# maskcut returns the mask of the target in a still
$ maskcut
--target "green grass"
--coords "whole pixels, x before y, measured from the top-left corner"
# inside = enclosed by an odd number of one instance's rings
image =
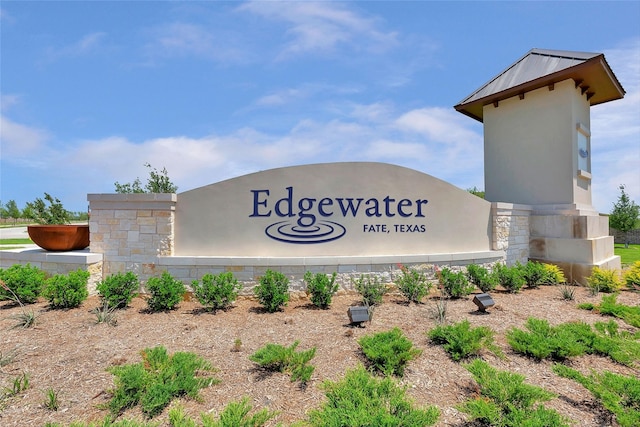
[[[614,254],[621,257],[621,262],[623,266],[632,264],[636,261],[640,261],[640,245],[636,244],[630,244],[628,248],[624,248],[624,244],[614,244]]]
[[[0,239],[0,245],[16,245],[29,244],[33,244],[32,240],[28,238],[15,238],[11,239]]]

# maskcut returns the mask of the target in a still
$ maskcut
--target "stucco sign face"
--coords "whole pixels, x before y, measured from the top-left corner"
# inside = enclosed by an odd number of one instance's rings
[[[357,162],[308,165],[269,170],[232,179],[179,194],[176,212],[176,255],[294,257],[315,256],[386,255],[484,251],[490,249],[489,220],[490,204],[449,184],[425,174],[405,168],[386,164]]]
[[[298,197],[294,196],[294,186],[285,188],[285,194],[282,198],[272,197],[272,189],[252,190],[253,198],[253,209],[250,217],[276,218],[281,219],[269,225],[265,230],[266,235],[277,241],[295,244],[318,244],[328,242],[342,238],[348,231],[342,224],[347,217],[363,217],[362,232],[426,232],[425,218],[427,199],[410,200],[406,198],[398,200],[389,195],[381,199],[374,197]],[[413,227],[406,224],[393,224],[389,226],[389,220],[397,216],[399,218],[418,218]],[[384,223],[376,223],[380,218]]]

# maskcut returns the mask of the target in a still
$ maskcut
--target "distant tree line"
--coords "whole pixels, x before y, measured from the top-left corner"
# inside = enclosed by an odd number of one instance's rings
[[[22,223],[30,223],[34,221],[29,218],[33,217],[29,209],[31,209],[27,203],[21,210],[18,206],[15,200],[10,200],[3,204],[0,200],[0,218],[4,224],[8,222],[13,224]],[[88,212],[70,212],[71,221],[84,221],[88,220]]]

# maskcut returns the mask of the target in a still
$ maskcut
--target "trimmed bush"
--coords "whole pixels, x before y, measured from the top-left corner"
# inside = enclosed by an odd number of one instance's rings
[[[289,279],[282,273],[267,269],[264,276],[260,277],[259,283],[254,289],[254,293],[263,307],[270,313],[275,312],[279,310],[289,302]]]
[[[49,302],[52,308],[74,308],[79,306],[88,298],[88,291],[87,286],[90,275],[89,272],[78,269],[79,270],[70,272],[66,275],[59,274],[47,279],[43,295]]]
[[[346,427],[379,426],[425,427],[435,424],[439,418],[440,412],[436,406],[431,406],[424,408],[414,408],[413,403],[406,395],[406,389],[400,386],[390,378],[375,378],[361,366],[355,369],[347,371],[343,379],[335,382],[325,381],[322,386],[327,398],[320,408],[309,411],[309,422],[312,427],[325,427],[342,426]]]
[[[225,272],[216,275],[209,273],[205,274],[201,279],[201,281],[195,280],[192,283],[192,288],[195,296],[200,303],[206,308],[213,311],[227,309],[237,298],[238,292],[243,288],[231,272]]]
[[[489,292],[493,290],[497,285],[497,279],[495,275],[491,274],[487,268],[474,264],[470,264],[466,269],[466,276],[470,283],[471,283],[483,292]]]
[[[24,304],[28,304],[35,303],[44,289],[46,276],[45,272],[38,268],[29,264],[23,265],[19,264],[15,264],[7,269],[0,269],[0,278],[10,290],[14,292],[16,297]],[[13,300],[14,296],[8,291],[0,287],[0,300]]]
[[[420,303],[423,298],[428,294],[432,285],[428,280],[426,274],[416,268],[411,268],[400,264],[401,275],[395,279],[395,283],[398,289],[407,299],[410,302]]]
[[[623,272],[623,278],[626,285],[629,289],[633,290],[640,291],[640,261],[635,261],[628,269]]]
[[[372,306],[381,304],[383,301],[383,296],[388,292],[388,288],[381,280],[378,276],[372,275],[362,275],[353,282],[356,290],[362,297],[363,304],[366,306]]]
[[[364,354],[367,358],[373,368],[388,376],[391,375],[403,376],[406,365],[421,354],[421,350],[413,348],[413,343],[403,335],[402,331],[397,327],[392,330],[364,336],[358,340]]]
[[[97,291],[104,304],[110,309],[123,308],[129,305],[139,289],[139,281],[137,275],[130,271],[125,273],[119,272],[108,276],[102,281],[97,284]]]
[[[494,273],[497,276],[499,284],[508,291],[512,293],[518,293],[526,283],[522,265],[517,262],[515,266],[509,267],[502,264],[496,264],[494,268]]]
[[[549,276],[547,271],[542,263],[532,261],[528,261],[527,263],[520,267],[522,272],[525,283],[528,288],[537,288],[543,284],[548,283],[552,280]]]
[[[307,284],[307,291],[311,296],[311,300],[314,305],[323,309],[325,309],[329,307],[331,303],[333,295],[337,292],[339,285],[335,282],[337,274],[334,272],[330,277],[323,273],[314,274],[309,271],[307,271],[304,276],[304,280]]]
[[[546,285],[552,285],[566,283],[566,279],[563,272],[557,265],[551,264],[542,264],[546,272],[547,281],[541,284]]]
[[[445,266],[439,271],[438,276],[439,282],[442,290],[447,297],[454,299],[465,297],[472,293],[475,287],[469,284],[468,280],[464,272],[454,272]]]
[[[151,311],[173,310],[183,299],[186,289],[182,282],[172,277],[171,274],[165,271],[162,274],[160,278],[156,277],[149,278],[146,284],[146,288],[150,294],[150,297],[147,301],[148,306]]]
[[[618,271],[612,270],[602,269],[598,267],[594,267],[591,274],[587,279],[587,285],[594,295],[600,292],[610,293],[618,290],[623,286]]]

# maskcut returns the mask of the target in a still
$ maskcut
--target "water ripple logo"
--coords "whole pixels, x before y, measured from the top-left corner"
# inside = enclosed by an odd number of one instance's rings
[[[287,243],[302,244],[311,244],[324,243],[336,240],[340,238],[346,234],[346,229],[341,224],[330,221],[316,221],[313,225],[307,226],[300,226],[297,222],[281,221],[270,225],[265,230],[266,235],[275,240]]]

